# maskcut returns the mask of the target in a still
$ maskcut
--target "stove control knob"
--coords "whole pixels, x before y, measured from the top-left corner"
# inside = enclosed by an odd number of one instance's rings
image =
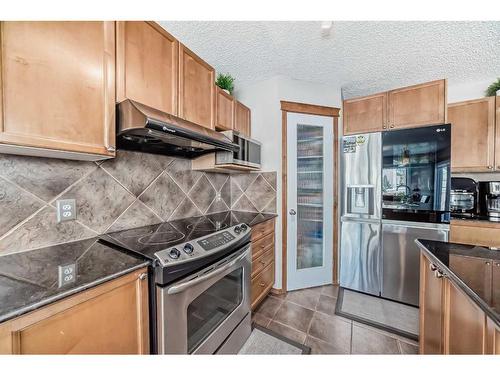
[[[239,234],[241,232],[241,228],[238,226],[237,226],[234,228],[234,232],[237,234]]]
[[[176,248],[172,248],[169,252],[169,257],[173,259],[177,259],[179,258],[181,254],[179,250]]]
[[[240,228],[244,233],[248,228],[249,227],[245,224],[241,224]]]
[[[187,254],[191,254],[193,252],[194,248],[190,243],[186,243],[183,248],[183,251]]]

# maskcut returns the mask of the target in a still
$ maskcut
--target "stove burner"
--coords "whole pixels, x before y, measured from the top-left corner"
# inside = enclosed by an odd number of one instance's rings
[[[214,223],[210,221],[206,221],[202,223],[192,224],[188,224],[187,227],[190,230],[194,229],[195,232],[210,232],[222,230],[228,227],[228,226],[227,222],[215,221],[215,223]]]
[[[162,232],[158,232],[142,236],[138,240],[138,242],[144,245],[165,245],[171,242],[176,241],[182,240],[185,236],[185,234],[175,231],[164,231]]]

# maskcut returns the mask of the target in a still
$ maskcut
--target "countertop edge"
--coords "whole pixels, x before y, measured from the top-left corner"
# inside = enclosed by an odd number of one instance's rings
[[[112,280],[141,268],[149,266],[151,262],[147,260],[139,264],[129,267],[123,270],[80,286],[63,292],[59,294],[52,296],[15,310],[3,315],[0,315],[0,324],[19,317],[23,315],[45,306],[71,296],[78,293],[99,285]]]
[[[466,294],[499,328],[500,326],[500,316],[496,312],[492,310],[490,306],[480,297],[463,281],[456,275],[433,254],[430,250],[417,239],[415,242],[422,252],[423,251],[437,266],[445,271],[445,275],[448,276],[452,283]]]

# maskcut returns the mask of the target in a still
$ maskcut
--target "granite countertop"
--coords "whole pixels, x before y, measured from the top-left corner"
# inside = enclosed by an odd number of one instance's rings
[[[491,249],[486,247],[427,240],[415,240],[418,246],[449,278],[455,285],[463,291],[500,327],[500,251]],[[487,268],[492,267],[491,273]],[[481,272],[481,271],[489,272],[487,274]]]
[[[95,238],[7,255],[0,257],[0,323],[48,304],[138,269],[147,266],[149,262],[113,249],[101,243]],[[65,286],[59,288],[58,273],[58,265],[76,264],[76,281]]]

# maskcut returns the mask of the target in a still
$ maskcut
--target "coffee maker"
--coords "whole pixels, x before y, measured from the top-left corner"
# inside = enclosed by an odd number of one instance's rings
[[[479,214],[477,202],[478,202],[478,184],[473,179],[460,177],[451,177],[450,194],[450,211],[452,216],[455,217],[470,218],[475,217]]]
[[[487,216],[489,220],[494,221],[500,221],[500,182],[488,181],[490,182],[480,182],[479,190],[480,198],[480,207],[481,215]]]

